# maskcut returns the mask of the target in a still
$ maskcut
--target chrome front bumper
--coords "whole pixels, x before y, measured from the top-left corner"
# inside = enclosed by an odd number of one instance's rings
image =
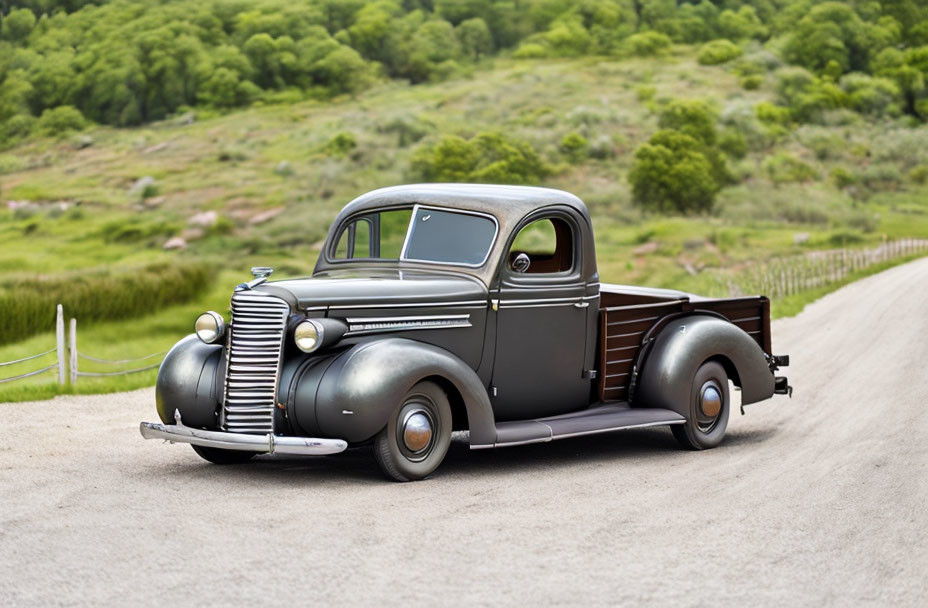
[[[144,422],[140,422],[140,433],[146,439],[161,439],[175,443],[185,443],[208,447],[235,450],[271,453],[313,455],[323,455],[339,453],[347,449],[347,442],[340,439],[332,439],[266,435],[256,435],[196,429],[183,425],[179,412],[175,411],[176,424],[172,425]]]

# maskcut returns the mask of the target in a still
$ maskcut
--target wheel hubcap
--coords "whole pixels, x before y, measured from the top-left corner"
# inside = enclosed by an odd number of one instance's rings
[[[718,390],[715,386],[710,385],[703,390],[700,404],[703,414],[710,417],[716,417],[721,411],[722,400]]]
[[[700,431],[705,432],[711,431],[715,426],[723,407],[723,399],[722,392],[718,384],[713,379],[705,383],[701,388],[699,394],[697,418],[697,425]]]
[[[430,445],[432,438],[432,422],[427,413],[423,410],[417,410],[407,413],[404,418],[402,430],[402,437],[406,448],[414,454],[419,454],[427,450]]]

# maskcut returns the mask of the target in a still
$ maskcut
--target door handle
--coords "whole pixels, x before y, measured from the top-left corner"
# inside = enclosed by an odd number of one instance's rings
[[[573,304],[574,306],[575,307],[580,309],[587,308],[590,306],[589,302],[584,301],[582,302],[577,302]]]

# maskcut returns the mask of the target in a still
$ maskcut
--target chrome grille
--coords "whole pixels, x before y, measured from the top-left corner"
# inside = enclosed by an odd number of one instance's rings
[[[232,299],[232,321],[228,354],[222,429],[232,432],[259,434],[273,433],[273,421],[284,333],[289,307],[283,300],[260,292],[243,291],[234,293]]]

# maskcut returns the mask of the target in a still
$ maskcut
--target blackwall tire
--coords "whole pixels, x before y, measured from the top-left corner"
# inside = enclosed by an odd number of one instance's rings
[[[237,450],[231,450],[194,445],[192,445],[193,450],[202,458],[214,464],[223,465],[240,464],[248,461],[256,455],[256,452]]]
[[[451,442],[452,414],[447,396],[440,386],[432,382],[424,381],[413,386],[391,415],[387,425],[375,438],[373,446],[374,456],[383,473],[392,480],[403,482],[424,479],[436,470],[446,455]]]
[[[689,402],[689,413],[686,424],[671,426],[674,436],[683,447],[693,450],[700,450],[713,448],[720,444],[725,434],[731,406],[728,379],[724,367],[717,362],[711,361],[701,365],[694,376]]]

